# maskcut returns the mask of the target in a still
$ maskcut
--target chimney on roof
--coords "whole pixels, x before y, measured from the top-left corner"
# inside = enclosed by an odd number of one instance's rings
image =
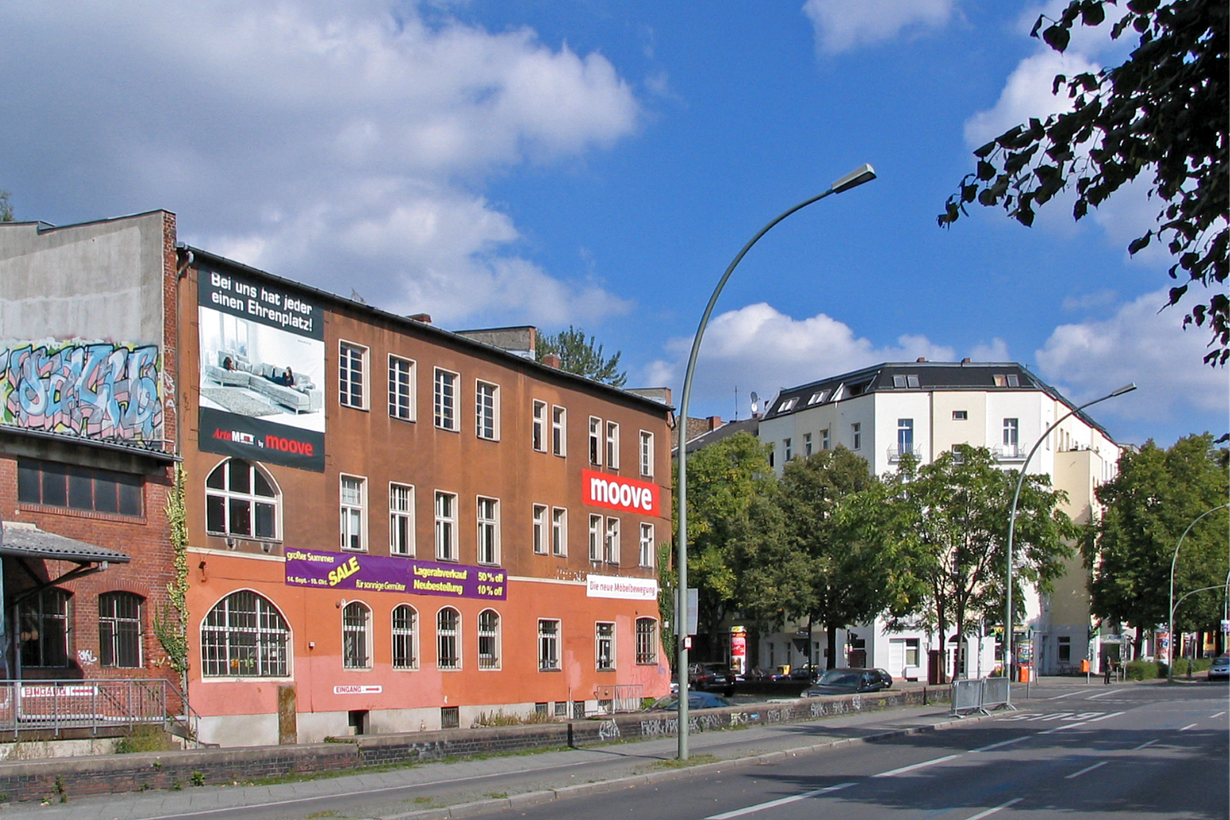
[[[706,420],[707,422],[708,431],[713,431],[721,427],[723,423],[719,416],[711,416]]]
[[[971,363],[971,357],[967,357],[962,360],[961,364],[967,364]]]
[[[559,355],[552,353],[543,356],[542,360],[542,364],[555,369],[560,369],[561,365],[561,359]]]
[[[432,322],[431,314],[421,313],[409,315],[407,318],[411,320],[430,325]]]
[[[916,360],[917,363],[924,363],[928,360],[924,357],[918,357]]]

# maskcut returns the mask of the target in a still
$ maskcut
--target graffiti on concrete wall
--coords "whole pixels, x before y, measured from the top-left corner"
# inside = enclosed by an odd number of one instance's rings
[[[0,422],[20,427],[102,439],[152,443],[161,439],[164,409],[160,392],[159,355],[157,346],[74,341],[0,344]]]

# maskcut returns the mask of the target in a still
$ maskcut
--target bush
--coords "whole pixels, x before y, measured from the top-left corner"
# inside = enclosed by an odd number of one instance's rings
[[[140,724],[132,727],[127,736],[123,737],[116,741],[114,748],[115,753],[121,754],[147,752],[170,751],[178,748],[172,736],[159,725]]]
[[[1126,679],[1139,681],[1155,679],[1166,676],[1165,664],[1159,664],[1155,662],[1136,660],[1123,665]]]
[[[1208,670],[1212,662],[1211,658],[1204,658],[1192,659],[1180,658],[1175,661],[1174,668],[1174,676],[1187,676],[1190,665],[1192,673],[1205,672]]]

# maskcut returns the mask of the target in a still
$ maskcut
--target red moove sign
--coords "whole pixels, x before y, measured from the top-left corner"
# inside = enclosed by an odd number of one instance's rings
[[[656,516],[660,515],[659,500],[659,486],[653,483],[634,480],[588,470],[582,470],[583,500],[588,505]]]

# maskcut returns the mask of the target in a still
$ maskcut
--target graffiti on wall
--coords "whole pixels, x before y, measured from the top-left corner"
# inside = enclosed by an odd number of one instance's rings
[[[156,442],[161,440],[164,410],[160,393],[159,355],[157,346],[72,341],[0,345],[0,422],[20,427],[95,438],[133,442]]]

